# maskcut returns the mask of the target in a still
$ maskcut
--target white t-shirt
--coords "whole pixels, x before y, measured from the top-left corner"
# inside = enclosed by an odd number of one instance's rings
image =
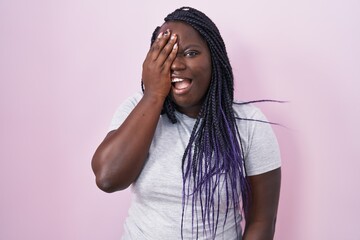
[[[123,240],[134,240],[181,239],[182,199],[182,158],[196,120],[176,111],[176,116],[178,120],[177,124],[172,124],[166,115],[161,115],[149,151],[149,155],[139,176],[132,186],[133,197],[124,228]],[[270,124],[255,121],[237,120],[239,130],[244,152],[246,172],[248,176],[264,173],[279,168],[281,164],[278,144]],[[225,226],[224,219],[226,206],[224,200],[220,200],[219,222],[215,239],[222,239],[226,240],[241,239],[240,223],[241,219],[240,211],[229,210]],[[140,92],[125,101],[117,110],[111,122],[109,131],[117,129],[135,107],[142,97],[142,93]],[[259,109],[249,104],[239,105],[233,105],[236,116],[242,118],[268,121]],[[191,205],[185,207],[183,235],[185,239],[195,239],[196,230],[193,230],[191,219]],[[214,239],[213,236],[200,234],[198,239]],[[199,221],[199,230],[203,229],[202,222]]]

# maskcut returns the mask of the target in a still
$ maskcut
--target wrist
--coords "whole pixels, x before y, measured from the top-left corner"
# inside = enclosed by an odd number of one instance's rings
[[[145,91],[143,96],[143,100],[149,103],[153,106],[153,105],[157,106],[158,105],[162,107],[166,98],[167,97],[161,94],[149,92]]]

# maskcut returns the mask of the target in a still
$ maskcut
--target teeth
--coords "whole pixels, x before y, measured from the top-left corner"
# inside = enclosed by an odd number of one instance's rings
[[[173,83],[178,82],[184,81],[184,79],[178,78],[173,78],[171,82]]]

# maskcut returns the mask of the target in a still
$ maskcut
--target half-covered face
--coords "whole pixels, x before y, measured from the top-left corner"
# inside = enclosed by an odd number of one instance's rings
[[[170,96],[175,103],[178,111],[183,113],[190,117],[196,118],[198,115],[203,102],[209,87],[211,79],[211,57],[209,49],[205,41],[196,30],[189,25],[182,22],[167,22],[161,27],[160,32],[164,32],[168,28],[172,33],[177,35],[178,51],[175,59],[171,66],[171,77],[172,85],[170,93]]]

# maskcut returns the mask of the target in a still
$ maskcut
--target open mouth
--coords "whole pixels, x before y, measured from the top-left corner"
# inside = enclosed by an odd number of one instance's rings
[[[171,82],[173,87],[178,90],[185,90],[187,88],[191,85],[191,80],[189,79],[184,78],[180,78],[174,77]]]

